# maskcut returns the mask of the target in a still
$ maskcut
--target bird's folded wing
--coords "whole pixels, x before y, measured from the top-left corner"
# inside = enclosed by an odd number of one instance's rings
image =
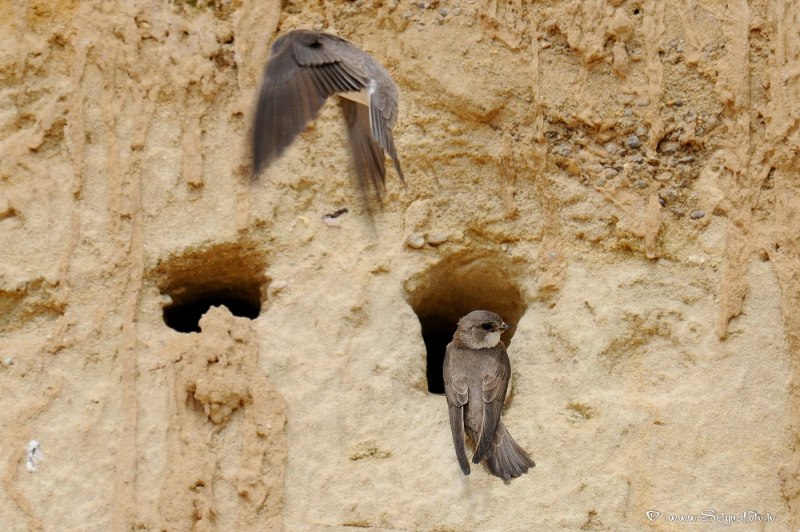
[[[460,378],[453,378],[445,372],[445,393],[448,404],[449,417],[454,446],[459,464],[462,471],[466,476],[471,472],[466,454],[465,444],[464,423],[464,406],[467,402],[468,398],[468,388],[466,379]]]
[[[449,404],[448,410],[451,429],[455,449],[460,468],[465,475],[470,474],[470,468],[466,453],[465,445],[464,422],[463,418],[464,412],[463,406],[458,407]]]
[[[502,364],[496,364],[493,373],[483,376],[481,385],[482,387],[483,409],[482,423],[475,453],[473,457],[473,463],[480,463],[484,458],[493,438],[503,407],[509,376],[507,367]]]

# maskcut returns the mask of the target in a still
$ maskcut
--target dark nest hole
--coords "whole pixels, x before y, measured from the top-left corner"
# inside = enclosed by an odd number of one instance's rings
[[[413,276],[406,284],[407,300],[418,316],[426,349],[426,376],[429,393],[444,394],[442,370],[446,346],[452,340],[459,318],[474,310],[489,310],[497,313],[512,327],[502,335],[502,340],[508,347],[516,330],[516,326],[526,309],[521,291],[514,280],[520,275],[522,266],[506,254],[461,254],[446,259],[427,271]]]
[[[187,292],[188,297],[174,297],[172,303],[163,308],[163,319],[166,325],[179,332],[200,332],[199,320],[212,306],[225,306],[233,315],[253,319],[259,316],[261,304],[259,287],[231,286],[208,290],[208,286],[196,287]]]
[[[243,244],[222,244],[207,249],[190,251],[160,263],[154,272],[160,279],[161,293],[169,297],[170,302],[163,307],[163,319],[165,324],[174,330],[185,333],[200,332],[199,320],[213,306],[225,306],[233,315],[253,319],[259,316],[265,297],[268,280],[264,273],[265,263],[262,256],[255,251],[254,247]]]

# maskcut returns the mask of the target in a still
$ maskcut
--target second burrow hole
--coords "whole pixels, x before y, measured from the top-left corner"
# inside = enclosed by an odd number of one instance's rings
[[[154,271],[159,283],[162,295],[168,296],[167,302],[163,307],[163,320],[167,326],[180,333],[200,332],[199,319],[213,306],[225,306],[233,315],[253,319],[257,317],[266,298],[268,279],[264,273],[266,265],[263,256],[253,244],[236,242],[212,245],[206,248],[190,250],[160,262]]]

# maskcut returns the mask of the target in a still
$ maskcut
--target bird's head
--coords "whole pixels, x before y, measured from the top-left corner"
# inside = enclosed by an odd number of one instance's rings
[[[462,317],[458,323],[458,327],[454,336],[460,343],[469,348],[476,349],[493,348],[499,343],[501,334],[512,326],[504,322],[502,318],[497,314],[489,311],[481,310],[476,310]]]

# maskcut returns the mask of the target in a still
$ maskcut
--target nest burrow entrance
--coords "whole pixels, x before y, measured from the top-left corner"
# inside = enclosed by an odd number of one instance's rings
[[[409,279],[406,284],[406,298],[417,315],[421,325],[423,339],[426,349],[426,378],[429,393],[444,394],[442,370],[446,347],[455,332],[459,318],[474,310],[487,310],[498,313],[512,327],[501,336],[507,346],[513,337],[518,322],[527,308],[521,290],[516,281],[522,272],[522,265],[514,261],[505,253],[474,256],[462,255],[451,257]]]
[[[156,269],[162,295],[170,296],[163,308],[163,319],[165,324],[174,330],[185,333],[200,331],[199,319],[213,306],[225,306],[233,315],[255,319],[260,313],[265,297],[268,279],[264,273],[265,263],[263,258],[253,247],[241,244],[223,244],[204,249],[189,251],[160,263]]]

